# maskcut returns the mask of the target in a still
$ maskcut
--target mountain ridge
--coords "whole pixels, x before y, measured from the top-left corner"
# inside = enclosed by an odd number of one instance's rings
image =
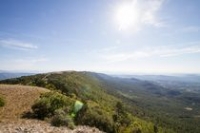
[[[79,100],[88,101],[91,107],[98,105],[109,119],[113,119],[108,115],[109,113],[113,114],[114,104],[121,100],[123,104],[127,106],[126,109],[127,113],[131,114],[133,119],[137,119],[144,128],[139,128],[143,133],[146,129],[147,131],[145,121],[151,121],[151,128],[154,124],[159,126],[159,132],[183,132],[187,130],[196,131],[199,129],[191,125],[183,126],[185,128],[181,129],[177,128],[175,123],[179,123],[180,126],[185,125],[187,121],[194,118],[190,116],[198,116],[195,112],[198,108],[198,104],[192,107],[193,110],[189,112],[184,108],[188,109],[190,106],[187,102],[184,96],[186,92],[178,90],[173,90],[169,88],[166,88],[148,81],[143,81],[135,78],[131,79],[115,77],[100,73],[96,73],[83,71],[79,72],[73,71],[63,71],[61,72],[54,72],[34,75],[32,76],[26,76],[19,78],[1,81],[0,83],[19,84],[31,85],[36,86],[40,86],[51,89],[55,90],[60,90],[64,94],[70,97],[73,96],[77,97]],[[192,94],[188,99],[193,101],[198,100],[198,96],[196,94]],[[186,116],[189,116],[189,120],[181,119]],[[152,130],[148,129],[149,132],[155,132]],[[186,114],[180,114],[179,115],[180,111]],[[130,131],[129,127],[126,129]],[[190,99],[196,97],[196,99]],[[143,119],[144,121],[138,120]]]

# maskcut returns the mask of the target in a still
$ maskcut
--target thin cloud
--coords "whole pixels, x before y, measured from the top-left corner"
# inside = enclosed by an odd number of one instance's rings
[[[159,10],[161,10],[161,9],[163,5],[165,0],[134,0],[134,2],[137,6],[139,11],[139,17],[140,15],[139,19],[140,23],[144,25],[152,25],[156,27],[163,27],[165,25],[164,22],[161,21],[157,14],[158,14]]]
[[[192,47],[187,47],[178,49],[174,49],[163,51],[163,54],[159,55],[162,57],[169,57],[178,56],[186,54],[200,53],[200,47],[198,46],[190,46]]]
[[[4,47],[9,48],[23,50],[29,50],[36,49],[39,47],[35,45],[30,43],[23,42],[18,40],[10,39],[3,39],[1,40],[0,41],[0,45]]]
[[[15,62],[18,63],[27,64],[25,63],[30,64],[32,64],[44,62],[48,61],[50,59],[44,58],[39,58],[33,59],[29,58],[31,59],[27,58],[25,59],[16,59]]]
[[[183,55],[190,54],[200,53],[200,46],[193,45],[195,46],[189,46],[181,48],[162,47],[153,48],[140,50],[135,51],[131,52],[117,53],[108,54],[110,53],[104,54],[106,53],[102,54],[104,56],[100,56],[105,60],[106,60],[110,62],[119,62],[129,60],[134,60],[143,58],[158,57],[164,58],[171,57],[179,56]]]
[[[144,0],[141,5],[141,22],[145,24],[149,24],[157,27],[160,27],[164,26],[164,23],[159,20],[157,16],[157,13],[161,8],[164,2],[164,0]]]
[[[102,58],[110,62],[118,62],[125,61],[131,59],[136,59],[148,57],[151,56],[147,53],[145,53],[141,51],[135,51],[137,52],[129,53],[121,53],[113,54],[103,55]]]
[[[8,70],[21,70],[19,71],[24,70],[22,71],[27,70],[41,70],[44,68],[42,67],[44,63],[45,65],[47,61],[48,63],[49,59],[48,58],[42,57],[28,57],[26,58],[13,59],[9,60],[8,59],[6,60],[2,60],[2,62],[1,69]]]

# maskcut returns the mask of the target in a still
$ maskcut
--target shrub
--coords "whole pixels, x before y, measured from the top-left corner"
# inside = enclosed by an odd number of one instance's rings
[[[55,111],[56,110],[64,107],[67,106],[68,102],[66,96],[63,95],[56,92],[48,92],[46,93],[42,95],[41,95],[40,99],[36,101],[36,102],[32,107],[33,112],[37,118],[42,119],[44,119],[46,117],[53,116]]]
[[[3,97],[1,95],[0,98],[0,107],[3,107],[5,105],[5,101]]]
[[[44,80],[36,78],[35,79],[33,82],[34,85],[42,87],[45,87],[46,84]]]
[[[114,128],[115,132],[120,133],[124,131],[124,129],[125,129],[131,124],[131,120],[129,114],[126,112],[124,107],[122,103],[121,102],[117,102],[115,109],[115,114],[113,116],[113,120],[115,124],[114,123]]]
[[[62,126],[66,126],[70,128],[70,129],[74,129],[75,126],[73,120],[71,116],[67,114],[64,110],[60,109],[58,110],[57,111],[56,109],[55,114],[51,120],[51,124],[54,126],[59,126],[57,127]]]
[[[91,107],[89,103],[89,106],[88,104],[84,104],[83,108],[78,112],[75,118],[75,122],[78,124],[85,125],[94,126],[101,130],[106,131],[104,132],[112,133],[114,132],[113,127],[113,122],[111,118],[107,113],[108,112],[106,112],[99,107]]]
[[[48,99],[44,98],[43,98],[39,100],[32,106],[32,108],[33,112],[36,117],[40,119],[43,119],[51,114],[50,107],[51,109],[50,105],[50,101]]]

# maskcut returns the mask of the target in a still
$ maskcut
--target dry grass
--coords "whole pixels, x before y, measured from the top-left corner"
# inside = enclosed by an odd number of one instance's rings
[[[24,113],[26,111],[30,111],[31,109],[31,107],[36,99],[39,98],[40,94],[49,90],[46,89],[37,87],[26,86],[18,85],[4,85],[0,84],[0,95],[4,95],[2,96],[4,97],[6,102],[5,106],[0,108],[0,120],[5,119],[12,119],[12,120],[20,118],[23,112]]]
[[[5,99],[6,103],[4,107],[0,107],[0,133],[104,133],[98,130],[98,129],[85,126],[79,126],[72,130],[66,127],[54,127],[52,126],[48,123],[44,121],[40,121],[35,119],[21,119],[21,116],[23,113],[31,110],[31,107],[36,99],[39,98],[40,94],[49,91],[49,90],[43,88],[27,86],[17,85],[4,85],[0,84],[0,94],[1,96],[2,94]]]

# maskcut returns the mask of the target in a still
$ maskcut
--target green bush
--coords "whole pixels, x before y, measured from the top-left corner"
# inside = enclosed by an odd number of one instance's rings
[[[3,97],[1,95],[0,98],[0,107],[3,107],[5,105],[5,101]]]
[[[48,92],[46,93],[42,95],[41,95],[40,99],[36,101],[34,105],[32,107],[33,112],[37,118],[42,119],[46,118],[44,117],[49,117],[54,115],[55,110],[62,108],[68,105],[70,103],[66,103],[68,102],[67,97],[63,95],[58,93],[59,92]]]
[[[51,124],[54,126],[59,126],[57,127],[62,126],[66,126],[70,128],[70,129],[74,129],[75,125],[74,126],[73,118],[69,115],[64,110],[60,109],[58,110],[57,111],[56,109],[55,114],[51,120]]]
[[[99,107],[93,107],[89,104],[84,104],[83,108],[78,112],[75,118],[75,120],[76,124],[85,125],[94,126],[103,131],[110,133],[114,133],[113,124],[112,118],[106,113],[108,112],[106,112]]]

